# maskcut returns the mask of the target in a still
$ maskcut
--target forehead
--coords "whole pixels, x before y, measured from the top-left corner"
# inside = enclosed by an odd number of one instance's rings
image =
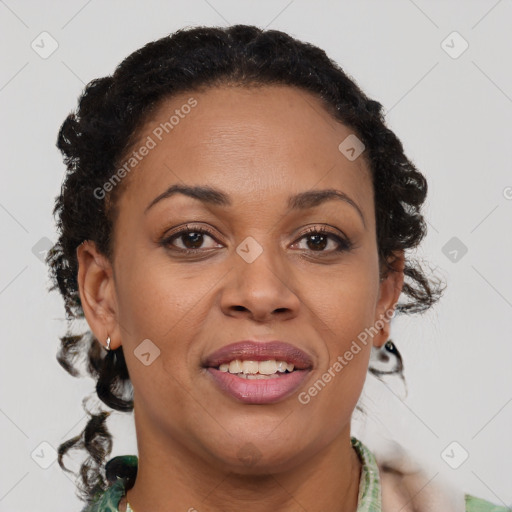
[[[351,161],[340,151],[339,146],[347,137],[354,135],[353,130],[337,121],[326,111],[320,100],[310,93],[294,87],[273,85],[260,87],[221,86],[200,91],[180,94],[161,102],[139,132],[138,142],[134,146],[135,150],[145,145],[152,146],[135,166],[130,178],[133,182],[124,195],[124,201],[149,203],[155,196],[174,183],[209,185],[222,189],[242,202],[268,199],[270,195],[283,196],[315,188],[338,188],[349,194],[369,213],[373,212],[373,193],[369,171],[363,156]]]

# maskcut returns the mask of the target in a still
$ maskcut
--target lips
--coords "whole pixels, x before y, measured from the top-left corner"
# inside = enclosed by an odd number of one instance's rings
[[[296,393],[301,388],[311,370],[295,370],[290,373],[283,373],[276,377],[263,380],[247,380],[235,375],[212,368],[207,368],[207,373],[211,378],[211,380],[221,392],[240,403],[255,405],[259,405],[274,404],[287,399]]]
[[[312,359],[308,354],[292,344],[280,341],[259,342],[248,340],[236,342],[223,347],[209,355],[203,363],[203,366],[207,368],[218,368],[221,364],[230,362],[237,359],[242,360],[261,361],[272,360],[285,361],[294,365],[295,369],[300,370],[312,369],[313,363]]]
[[[207,375],[220,391],[235,400],[247,404],[258,405],[277,403],[290,397],[299,389],[307,378],[313,366],[312,357],[294,345],[280,341],[259,342],[247,340],[230,344],[219,349],[208,356],[202,364],[207,370]],[[294,368],[292,372],[288,373],[277,372],[273,375],[264,375],[263,380],[249,380],[227,371],[220,371],[219,366],[238,359],[244,361],[262,361],[275,360],[293,364]]]

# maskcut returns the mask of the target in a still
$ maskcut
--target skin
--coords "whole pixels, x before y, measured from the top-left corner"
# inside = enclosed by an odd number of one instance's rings
[[[296,393],[281,402],[264,405],[244,404],[219,391],[200,362],[210,353],[227,344],[244,339],[289,341],[311,355],[314,365],[300,391],[305,391],[327,371],[361,333],[395,307],[403,285],[403,252],[395,254],[395,271],[380,281],[376,234],[373,188],[364,155],[350,162],[337,147],[353,131],[333,119],[314,95],[285,85],[248,88],[222,86],[166,99],[140,131],[140,142],[193,96],[199,104],[125,177],[114,234],[114,258],[110,263],[89,240],[78,248],[80,294],[86,319],[96,338],[103,341],[110,334],[113,350],[122,344],[134,391],[134,412],[139,458],[138,480],[126,496],[135,512],[167,510],[171,503],[174,510],[223,511],[356,511],[361,464],[350,444],[350,420],[366,378],[371,345],[381,346],[390,338],[388,322],[308,404],[299,403]],[[211,205],[178,193],[143,212],[151,201],[173,184],[210,185],[230,195],[232,206]],[[352,204],[332,199],[305,211],[288,211],[287,196],[310,190],[331,188],[345,192],[360,208],[364,222]],[[206,234],[194,245],[194,238],[179,236],[165,248],[158,241],[187,224],[212,229],[214,237]],[[324,227],[354,243],[350,250],[337,252],[338,242],[332,238],[316,241],[304,232],[310,227]],[[235,250],[248,235],[254,238],[264,250],[253,263],[247,263]],[[161,354],[147,367],[133,353],[144,339],[151,339]],[[237,454],[249,446],[257,455],[252,465]],[[179,248],[198,248],[199,256],[179,254]]]

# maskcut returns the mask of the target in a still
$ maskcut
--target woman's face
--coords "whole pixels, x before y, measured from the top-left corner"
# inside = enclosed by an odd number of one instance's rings
[[[387,339],[387,327],[365,343],[362,336],[397,302],[403,275],[397,272],[380,283],[373,192],[370,174],[363,157],[339,144],[354,133],[331,117],[313,95],[287,86],[267,86],[259,88],[220,87],[174,97],[162,103],[141,131],[134,161],[125,160],[126,188],[120,197],[114,235],[115,254],[112,267],[88,244],[79,250],[81,295],[88,322],[99,340],[111,335],[113,349],[121,344],[134,388],[135,416],[140,446],[154,441],[235,470],[255,471],[288,467],[318,452],[347,431],[366,376],[371,344],[382,345]],[[311,368],[303,371],[294,388],[275,399],[256,391],[261,400],[241,397],[223,391],[204,363],[210,354],[241,339],[260,343],[276,339],[295,346],[310,357]],[[178,192],[155,200],[172,187],[208,187],[216,190],[202,199]],[[297,195],[328,189],[340,192],[323,200],[292,199]],[[269,380],[228,377],[251,388],[261,390]],[[96,259],[85,257],[90,250]],[[324,229],[327,233],[307,233]]]

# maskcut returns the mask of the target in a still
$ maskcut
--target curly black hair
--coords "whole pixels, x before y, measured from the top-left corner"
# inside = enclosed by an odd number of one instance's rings
[[[225,28],[211,27],[185,28],[139,48],[119,64],[112,75],[92,80],[80,96],[77,109],[68,115],[59,131],[57,145],[63,156],[67,172],[53,210],[57,220],[58,240],[46,256],[54,291],[57,287],[64,299],[68,328],[57,356],[58,362],[73,376],[79,375],[74,365],[78,357],[85,354],[88,374],[96,380],[96,392],[101,401],[113,410],[129,411],[133,410],[133,392],[122,348],[106,351],[89,330],[77,335],[70,327],[75,319],[84,318],[77,282],[78,268],[76,249],[83,240],[93,240],[100,251],[112,261],[113,254],[112,233],[117,214],[116,205],[126,180],[100,200],[94,192],[109,180],[137,139],[139,129],[163,100],[182,92],[190,92],[221,85],[250,86],[283,85],[299,88],[316,96],[335,120],[351,128],[365,146],[364,156],[370,169],[375,194],[376,228],[379,258],[384,275],[393,270],[392,261],[393,251],[416,248],[426,233],[426,224],[420,209],[427,195],[427,180],[405,155],[401,142],[385,123],[382,104],[366,96],[354,81],[321,49],[276,30],[264,30],[254,26],[236,25]],[[81,467],[78,485],[81,499],[90,503],[94,496],[108,487],[109,478],[103,464],[111,451],[112,440],[105,423],[110,412],[95,414],[87,411],[91,416],[83,432],[59,446],[58,459],[60,466],[67,471],[62,459],[70,448],[85,448],[89,456]],[[405,262],[403,294],[410,299],[397,305],[396,313],[421,313],[431,307],[442,295],[443,288],[440,281],[426,275],[419,262],[408,257]]]

